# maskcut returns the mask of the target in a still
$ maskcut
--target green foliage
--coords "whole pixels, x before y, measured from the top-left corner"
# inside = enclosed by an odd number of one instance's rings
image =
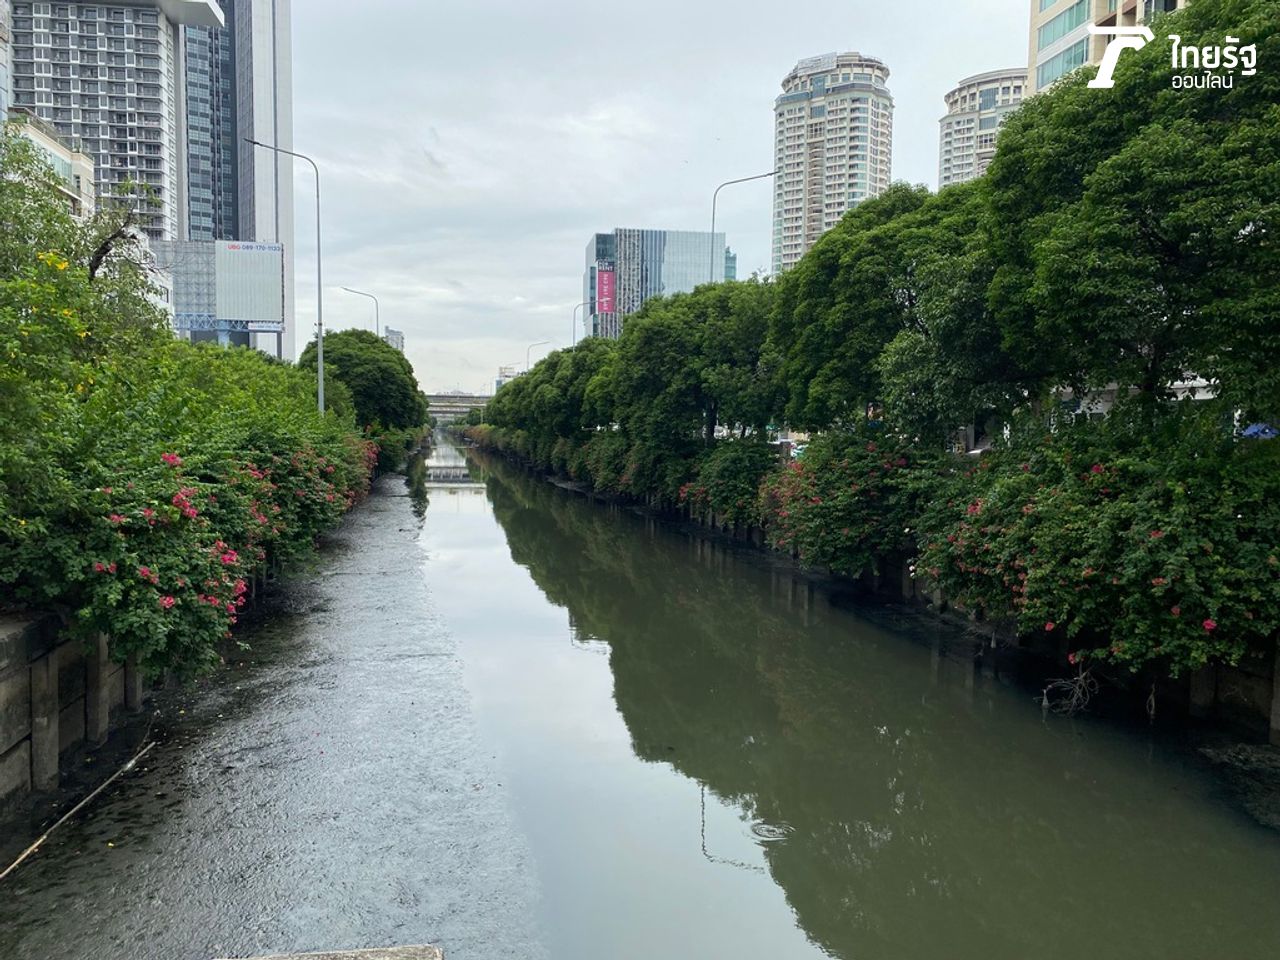
[[[368,330],[346,330],[325,333],[324,354],[327,395],[333,380],[345,385],[353,404],[356,421],[369,429],[401,430],[421,427],[427,420],[428,403],[419,387],[411,365],[402,353]],[[316,344],[313,340],[304,350],[299,360],[300,367],[316,371]],[[342,411],[327,397],[330,407]]]
[[[1261,643],[1280,629],[1280,445],[1263,442],[1233,442],[1203,410],[1186,410],[1153,435],[1141,420],[1117,415],[1104,426],[1068,427],[1049,435],[1020,439],[989,455],[965,474],[956,476],[921,519],[921,568],[959,602],[992,618],[1013,618],[1024,632],[1062,631],[1084,655],[1136,667],[1160,660],[1175,674],[1217,658],[1235,662],[1250,643]]]
[[[1264,69],[1223,88],[1173,89],[1166,41],[1122,57],[1113,90],[1088,89],[1089,67],[1025,102],[1002,127],[996,157],[984,178],[936,193],[901,183],[854,208],[776,283],[719,284],[651,301],[627,321],[618,343],[587,341],[570,354],[553,355],[497,395],[475,435],[484,443],[607,492],[765,525],[770,542],[813,563],[851,574],[873,567],[885,553],[921,548],[921,564],[963,605],[1038,632],[1051,623],[1091,656],[1130,665],[1158,662],[1175,672],[1239,653],[1276,631],[1277,445],[1234,440],[1231,419],[1280,421],[1280,71]],[[1228,34],[1256,47],[1260,63],[1280,62],[1279,0],[1198,0],[1161,20],[1156,35],[1178,34],[1186,45],[1219,45]],[[941,453],[963,429],[988,422],[1013,428],[1013,438],[979,459]],[[798,463],[769,468],[768,430],[783,423],[820,433]],[[1119,399],[1109,422],[1074,422],[1058,413],[1064,387],[1080,396],[1106,390]],[[1174,402],[1175,386],[1195,377],[1208,383],[1191,406]]]
[[[316,412],[314,376],[251,351],[200,347],[172,340],[129,241],[102,242],[123,225],[110,210],[85,225],[70,219],[50,172],[9,132],[0,141],[0,226],[0,401],[7,415],[0,419],[0,587],[9,603],[56,609],[74,633],[107,632],[115,657],[136,655],[149,671],[197,672],[213,662],[257,575],[302,553],[367,490],[375,450],[361,439],[350,420]]]
[[[779,461],[776,448],[756,438],[721,441],[701,456],[698,462],[696,479],[680,488],[679,502],[690,504],[699,512],[711,511],[713,515],[730,524],[758,524],[762,521],[757,503],[760,484]]]
[[[910,528],[919,509],[916,485],[907,480],[912,470],[927,469],[917,454],[898,439],[865,427],[852,434],[830,434],[813,440],[802,456],[767,478],[760,488],[760,510],[766,522],[768,542],[776,548],[796,553],[803,563],[853,575],[875,568],[882,557],[911,547]]]

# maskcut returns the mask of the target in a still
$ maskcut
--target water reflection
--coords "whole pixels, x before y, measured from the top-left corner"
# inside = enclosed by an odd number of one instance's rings
[[[482,466],[470,460],[441,433],[437,433],[430,442],[412,456],[406,470],[406,482],[417,519],[423,520],[430,504],[432,489],[450,496],[464,495],[484,496],[486,473]]]
[[[699,785],[702,855],[737,871],[768,870],[812,943],[839,958],[968,957],[1078,957],[1083,940],[1125,957],[1264,957],[1280,939],[1280,841],[1217,800],[1212,782],[1181,748],[1114,727],[1042,717],[1032,698],[970,660],[948,657],[945,635],[884,613],[868,616],[792,572],[718,544],[671,531],[621,509],[589,504],[496,463],[484,462],[488,494],[514,560],[527,569],[548,600],[569,610],[574,647],[608,650],[615,701],[638,759],[667,767]],[[732,810],[761,857],[759,867],[707,834],[709,795]]]

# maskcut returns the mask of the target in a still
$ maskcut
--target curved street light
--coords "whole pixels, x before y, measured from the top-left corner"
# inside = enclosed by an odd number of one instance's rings
[[[762,179],[775,176],[779,172],[775,169],[762,174],[726,181],[717,186],[713,194],[711,222],[711,236],[709,242],[711,248],[709,282],[715,282],[715,243],[714,239],[716,220],[716,207],[718,195],[721,189],[726,186]]]
[[[320,176],[318,167],[313,159],[305,155],[271,144],[245,137],[246,142],[256,146],[265,148],[277,153],[304,160],[311,165],[315,176],[316,210],[317,276],[317,319],[316,323],[317,339],[317,368],[318,388],[317,395],[319,412],[323,415],[325,410],[324,391],[324,367],[323,344],[324,331],[322,310],[323,292],[321,242],[321,205]]]
[[[377,297],[369,293],[345,286],[340,288],[347,292],[373,300],[375,307],[375,334],[380,337],[380,305]]]
[[[535,347],[548,344],[551,341],[545,340],[533,343],[526,349],[526,364],[525,369],[526,373],[529,372],[530,366],[530,358],[531,350]]]
[[[576,333],[577,311],[582,308],[590,305],[594,301],[590,300],[586,300],[576,305],[573,312],[573,318],[571,322],[571,348],[576,349]]]

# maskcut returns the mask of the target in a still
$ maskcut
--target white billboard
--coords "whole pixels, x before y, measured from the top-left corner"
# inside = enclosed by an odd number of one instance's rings
[[[284,311],[284,275],[283,246],[279,244],[241,241],[217,241],[215,254],[216,276],[216,315],[219,320],[250,322],[249,329],[256,332],[275,332],[283,329]]]

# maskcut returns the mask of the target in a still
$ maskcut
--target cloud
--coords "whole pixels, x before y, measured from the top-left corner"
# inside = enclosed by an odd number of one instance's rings
[[[462,4],[425,0],[364,0],[355,18],[348,0],[312,0],[294,6],[295,144],[321,165],[325,208],[326,326],[372,326],[372,304],[337,289],[347,284],[379,295],[383,323],[406,332],[406,352],[426,387],[478,389],[504,364],[523,363],[527,344],[548,338],[556,348],[570,342],[572,307],[581,300],[584,249],[591,234],[618,226],[708,229],[710,193],[723,180],[760,172],[772,166],[772,104],[782,77],[802,56],[855,48],[887,61],[896,102],[894,177],[933,184],[936,180],[938,122],[945,92],[963,76],[1026,61],[1028,11],[1005,0],[957,0],[941,9],[935,0],[901,0],[897,4],[845,3],[813,16],[778,16],[777,4],[746,0],[733,6],[654,0],[638,9],[561,0],[545,4],[484,0]],[[769,263],[771,192],[765,181],[731,188],[720,195],[718,228],[726,230],[743,274]],[[310,177],[299,174],[295,206],[299,326],[314,312],[314,228]]]

